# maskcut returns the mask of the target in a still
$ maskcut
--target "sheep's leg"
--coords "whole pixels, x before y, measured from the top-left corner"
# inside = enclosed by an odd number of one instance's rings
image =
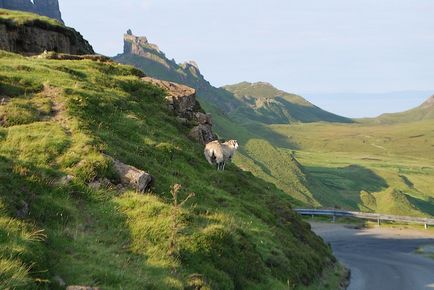
[[[217,163],[217,170],[220,171],[222,170],[222,163],[220,162],[221,163]]]
[[[225,162],[223,162],[223,166],[222,171],[226,170],[225,169]]]

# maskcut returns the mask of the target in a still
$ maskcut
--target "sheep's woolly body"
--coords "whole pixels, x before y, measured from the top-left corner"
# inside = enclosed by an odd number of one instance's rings
[[[217,141],[212,141],[206,145],[204,153],[206,158],[211,165],[215,164],[216,163],[220,163],[224,161],[224,152],[222,146],[222,144]]]
[[[231,160],[234,154],[238,147],[238,142],[235,140],[231,140],[222,144],[218,141],[213,141],[207,144],[205,147],[204,153],[207,160],[211,165],[217,164],[217,170],[224,170],[225,164],[228,160]]]

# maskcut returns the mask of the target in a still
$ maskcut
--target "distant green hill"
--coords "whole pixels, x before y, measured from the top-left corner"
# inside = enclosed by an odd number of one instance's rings
[[[434,96],[430,96],[422,105],[407,111],[396,113],[391,113],[383,114],[378,117],[374,118],[368,118],[357,120],[363,123],[384,124],[402,123],[418,121],[434,119]]]
[[[243,118],[243,115],[256,121],[267,124],[286,124],[296,122],[302,122],[306,123],[323,121],[328,122],[351,123],[351,119],[339,116],[325,111],[312,104],[300,96],[279,90],[270,84],[263,82],[253,83],[243,82],[238,84],[230,85],[223,87],[227,90],[233,93],[236,98],[256,114],[251,116],[248,111],[244,112],[239,109],[242,112],[234,112],[233,115],[240,115],[239,118]]]
[[[335,260],[329,248],[291,208],[291,198],[276,187],[231,164],[225,172],[218,172],[203,158],[203,147],[187,137],[189,130],[167,108],[164,91],[142,80],[143,73],[133,67],[105,61],[48,59],[43,57],[30,58],[0,50],[0,289],[64,289],[59,280],[69,285],[88,285],[109,289],[283,289],[293,288],[314,283]],[[142,194],[114,185],[120,182],[109,156],[150,173],[155,177],[155,185],[150,193]],[[170,190],[176,182],[184,186],[175,200]],[[196,193],[185,203],[180,203],[192,192]]]

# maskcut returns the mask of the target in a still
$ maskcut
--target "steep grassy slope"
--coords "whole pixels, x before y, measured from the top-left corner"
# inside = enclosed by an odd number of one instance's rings
[[[180,289],[202,285],[205,289],[283,289],[312,282],[333,259],[328,248],[291,209],[290,197],[275,187],[232,165],[224,172],[216,172],[203,158],[202,148],[185,137],[188,131],[167,111],[162,91],[140,80],[141,73],[132,67],[109,63],[93,62],[89,60],[67,61],[36,59],[0,52],[0,95],[7,100],[0,109],[0,288],[36,289],[56,288],[53,276],[59,276],[68,284],[97,285],[105,289]],[[115,183],[118,178],[105,154],[149,172],[155,176],[156,182],[152,192],[144,195],[128,191],[123,192],[112,186],[97,188],[89,186],[89,182],[106,178]],[[170,188],[175,182],[183,185],[178,198],[180,203],[191,191],[196,194],[180,207],[174,207]],[[71,183],[63,182],[66,175],[76,176]]]
[[[280,101],[272,101],[273,105],[256,108],[242,97],[237,96],[238,91],[234,90],[235,94],[225,89],[213,87],[200,72],[196,64],[191,63],[178,64],[174,61],[167,58],[156,45],[150,44],[146,38],[138,37],[128,33],[124,37],[124,53],[113,58],[119,62],[133,65],[140,69],[148,75],[163,79],[182,83],[195,88],[202,106],[213,115],[215,131],[223,138],[237,139],[243,146],[234,161],[244,169],[250,171],[265,180],[276,184],[293,198],[293,204],[318,204],[307,189],[307,179],[300,166],[290,156],[293,145],[287,140],[286,136],[281,136],[266,126],[266,123],[283,123],[303,121],[310,122],[316,120],[328,120],[348,122],[349,120],[321,110],[300,97],[280,91],[269,85],[261,86],[262,90],[250,94],[260,99],[272,98],[275,100],[281,95]],[[268,168],[268,160],[274,156],[266,152],[277,152],[284,162],[278,167]],[[251,93],[250,84],[244,83],[245,85],[240,84],[240,90]],[[231,91],[234,87],[228,87]]]
[[[238,84],[230,85],[223,87],[227,90],[233,93],[236,98],[242,102],[245,106],[250,108],[255,112],[255,116],[251,116],[251,120],[267,124],[286,124],[296,122],[313,122],[324,121],[329,122],[352,123],[351,119],[345,118],[325,111],[315,106],[300,96],[288,93],[277,89],[268,83],[263,82],[253,83],[243,82]],[[247,122],[246,117],[241,107],[238,112],[231,113],[231,115],[237,116],[240,121]]]
[[[388,124],[403,123],[419,121],[428,120],[434,120],[434,96],[429,97],[423,104],[417,107],[410,110],[404,112],[396,113],[383,114],[376,118],[371,118],[361,119],[357,121],[364,123],[377,124]]]

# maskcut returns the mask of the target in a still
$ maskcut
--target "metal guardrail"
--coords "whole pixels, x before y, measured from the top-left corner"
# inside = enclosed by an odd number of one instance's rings
[[[316,209],[294,209],[301,215],[311,215],[328,216],[332,216],[334,221],[336,217],[353,217],[363,219],[372,220],[376,220],[379,225],[381,221],[390,221],[410,223],[424,224],[426,230],[429,225],[434,225],[434,219],[426,218],[411,217],[407,216],[389,215],[377,213],[367,213],[350,211],[338,210]]]

